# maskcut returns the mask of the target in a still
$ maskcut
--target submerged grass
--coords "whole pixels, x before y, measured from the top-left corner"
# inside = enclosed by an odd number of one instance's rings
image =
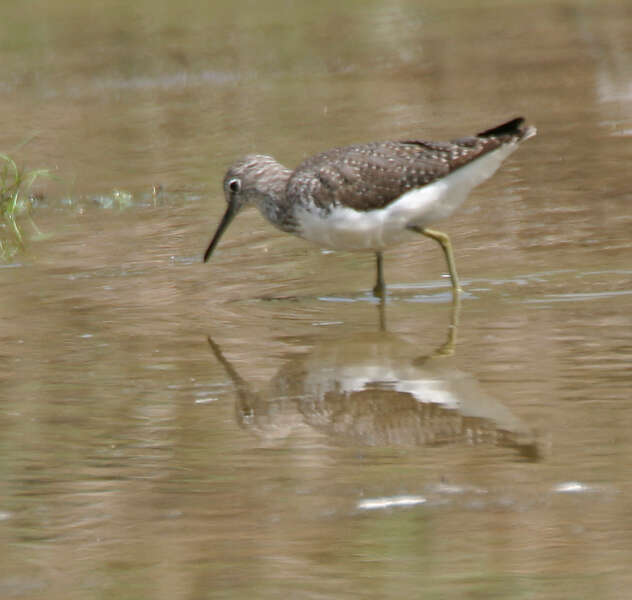
[[[18,167],[17,163],[7,154],[0,153],[0,256],[4,261],[8,260],[24,248],[24,243],[22,231],[16,217],[21,216],[28,218],[32,226],[39,235],[40,233],[30,215],[30,211],[33,204],[31,193],[32,187],[36,180],[42,177],[53,177],[50,169],[41,169],[29,170]]]

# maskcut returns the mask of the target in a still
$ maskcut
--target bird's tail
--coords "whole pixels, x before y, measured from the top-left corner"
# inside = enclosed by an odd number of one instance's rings
[[[524,140],[534,136],[538,132],[534,126],[526,126],[524,118],[518,117],[502,124],[477,134],[477,137],[506,137],[515,138],[518,140]]]

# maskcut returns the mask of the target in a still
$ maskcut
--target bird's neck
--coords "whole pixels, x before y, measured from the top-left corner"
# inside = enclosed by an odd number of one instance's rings
[[[264,174],[261,174],[257,182],[257,193],[256,204],[263,216],[274,225],[283,231],[292,232],[296,229],[293,224],[293,213],[291,203],[287,201],[286,189],[287,183],[291,175],[292,171],[275,161],[272,163],[268,164]]]

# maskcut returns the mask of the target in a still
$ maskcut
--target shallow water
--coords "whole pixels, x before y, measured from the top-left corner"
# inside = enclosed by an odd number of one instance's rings
[[[625,2],[417,2],[291,4],[138,2],[86,3],[50,1],[2,4],[0,22],[9,23],[1,42],[0,107],[4,116],[1,148],[29,167],[56,167],[60,181],[38,181],[32,217],[41,234],[22,216],[25,248],[0,267],[3,370],[0,383],[0,597],[39,598],[367,597],[622,598],[630,586],[632,427],[632,218],[627,170],[632,154],[632,13]],[[375,260],[370,254],[328,253],[272,229],[254,210],[239,215],[208,265],[200,257],[224,209],[220,179],[231,160],[250,151],[270,153],[291,167],[310,154],[343,143],[418,136],[445,139],[477,131],[523,112],[540,130],[446,224],[466,294],[455,312],[440,250],[428,239],[403,245],[384,254],[388,296],[383,312],[371,296]]]

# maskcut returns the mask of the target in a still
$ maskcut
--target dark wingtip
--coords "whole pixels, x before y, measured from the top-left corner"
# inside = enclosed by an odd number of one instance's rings
[[[477,134],[477,137],[485,137],[509,135],[518,135],[522,137],[527,131],[523,126],[525,122],[524,118],[520,117],[517,117],[500,125]]]

